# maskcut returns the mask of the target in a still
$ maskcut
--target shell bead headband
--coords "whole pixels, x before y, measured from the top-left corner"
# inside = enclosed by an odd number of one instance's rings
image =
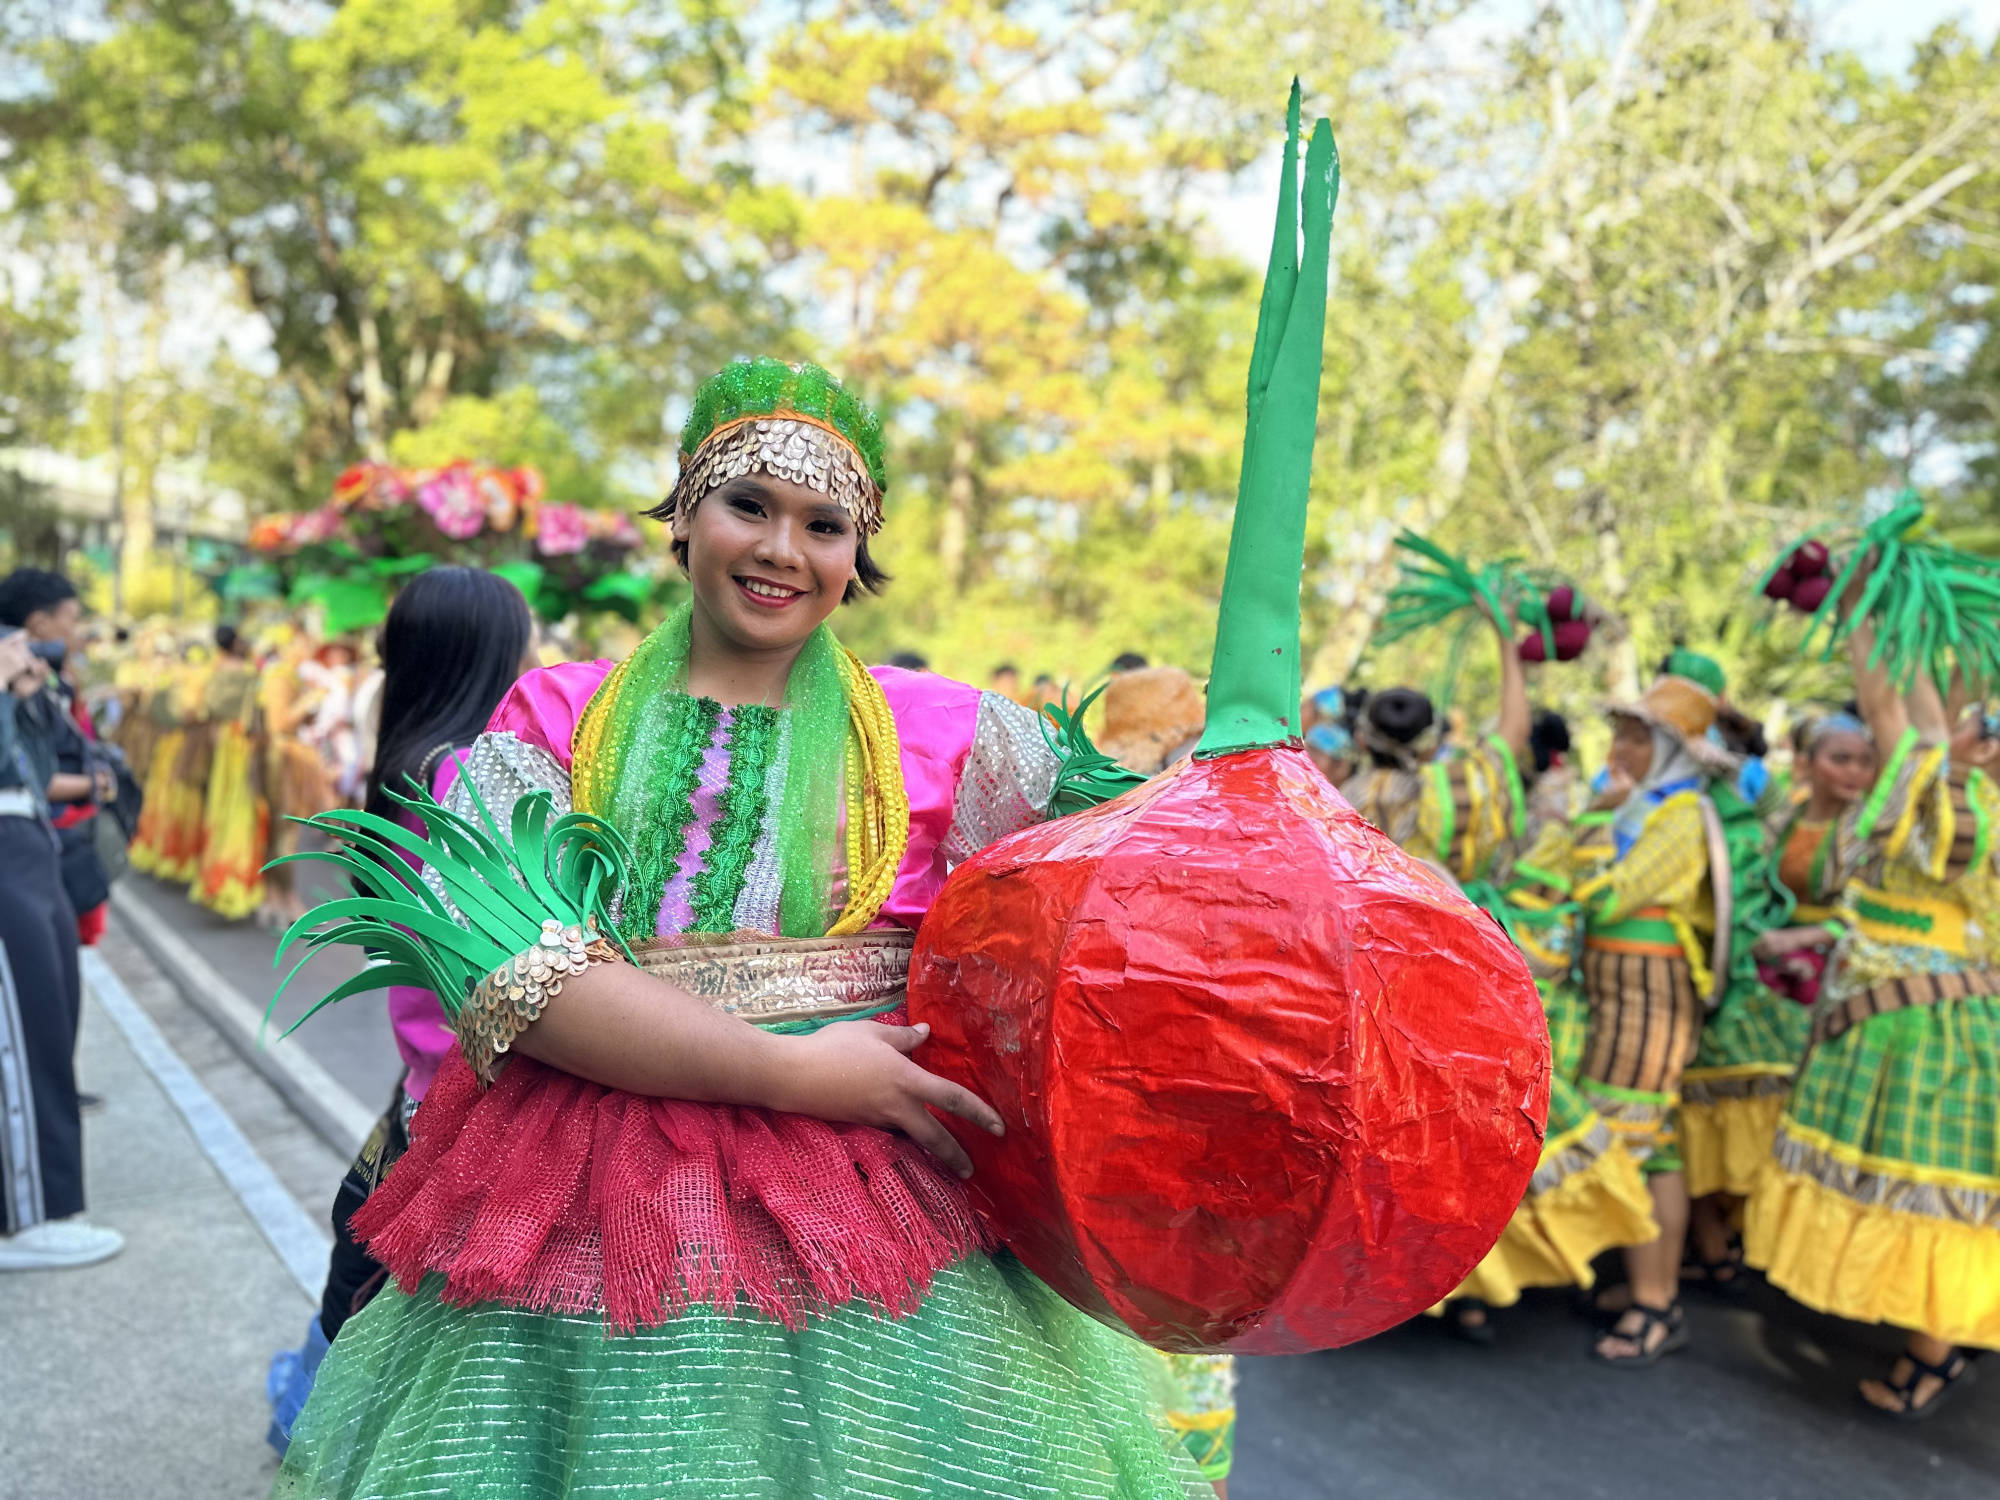
[[[880,422],[873,413],[824,369],[809,363],[794,366],[769,357],[733,363],[701,385],[681,437],[679,475],[669,499],[654,513],[679,523],[711,489],[756,471],[806,486],[837,502],[865,536],[880,530],[886,480]]]

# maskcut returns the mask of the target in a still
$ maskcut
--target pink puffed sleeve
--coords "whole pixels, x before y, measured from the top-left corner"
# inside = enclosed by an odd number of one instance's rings
[[[959,781],[977,732],[981,694],[979,689],[930,673],[880,666],[871,670],[883,689],[896,722],[900,746],[900,760],[911,809],[908,846],[893,887],[875,925],[917,926],[949,873],[944,846],[951,832]]]
[[[615,664],[606,658],[536,669],[522,676],[500,702],[487,726],[487,733],[509,733],[526,743],[548,751],[566,770],[571,764],[574,729],[586,706]]]

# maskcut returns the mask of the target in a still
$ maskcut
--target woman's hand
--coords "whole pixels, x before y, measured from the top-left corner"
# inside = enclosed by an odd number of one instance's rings
[[[1591,810],[1606,811],[1618,809],[1632,795],[1635,785],[1631,778],[1615,767],[1609,767],[1607,771],[1604,786],[1595,796],[1590,804]]]
[[[999,1114],[971,1092],[920,1067],[909,1057],[929,1036],[928,1026],[897,1027],[866,1020],[831,1024],[810,1035],[792,1041],[786,1086],[771,1107],[832,1122],[855,1123],[902,1131],[930,1151],[959,1177],[969,1177],[974,1169],[964,1150],[929,1109],[934,1108],[956,1115],[997,1136],[1005,1132]]]
[[[29,641],[26,632],[18,629],[0,639],[0,684],[4,684],[9,691],[15,691],[17,681],[30,671],[35,661],[29,649]],[[18,694],[24,696],[39,684],[29,684]]]

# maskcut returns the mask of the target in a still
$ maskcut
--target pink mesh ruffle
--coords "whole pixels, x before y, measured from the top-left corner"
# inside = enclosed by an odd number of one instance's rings
[[[607,1089],[516,1054],[484,1092],[456,1049],[447,1057],[413,1123],[411,1146],[352,1220],[353,1233],[408,1291],[428,1273],[444,1273],[443,1301],[460,1305],[494,1303],[553,1312],[600,1311],[613,1332],[666,1322],[696,1303],[754,1312],[795,1328],[814,1315],[857,1298],[892,1316],[915,1310],[937,1271],[988,1245],[960,1183],[918,1145],[898,1134],[762,1109],[658,1099]]]

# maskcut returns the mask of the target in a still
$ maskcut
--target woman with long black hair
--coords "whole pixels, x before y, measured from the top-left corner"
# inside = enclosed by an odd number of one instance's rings
[[[463,753],[484,729],[500,701],[523,673],[533,668],[534,621],[525,600],[514,584],[477,568],[445,565],[417,575],[398,595],[380,635],[384,678],[376,758],[367,780],[365,810],[413,826],[388,794],[421,785],[441,800],[458,778]],[[321,1359],[340,1328],[381,1284],[382,1270],[349,1233],[348,1221],[408,1144],[408,1124],[455,1039],[435,994],[415,987],[393,986],[388,989],[388,1011],[405,1069],[394,1096],[341,1184],[331,1211],[335,1238],[320,1310],[308,1327],[305,1345],[274,1357],[266,1388],[274,1410],[268,1439],[282,1453],[288,1442],[291,1424],[305,1402]]]

